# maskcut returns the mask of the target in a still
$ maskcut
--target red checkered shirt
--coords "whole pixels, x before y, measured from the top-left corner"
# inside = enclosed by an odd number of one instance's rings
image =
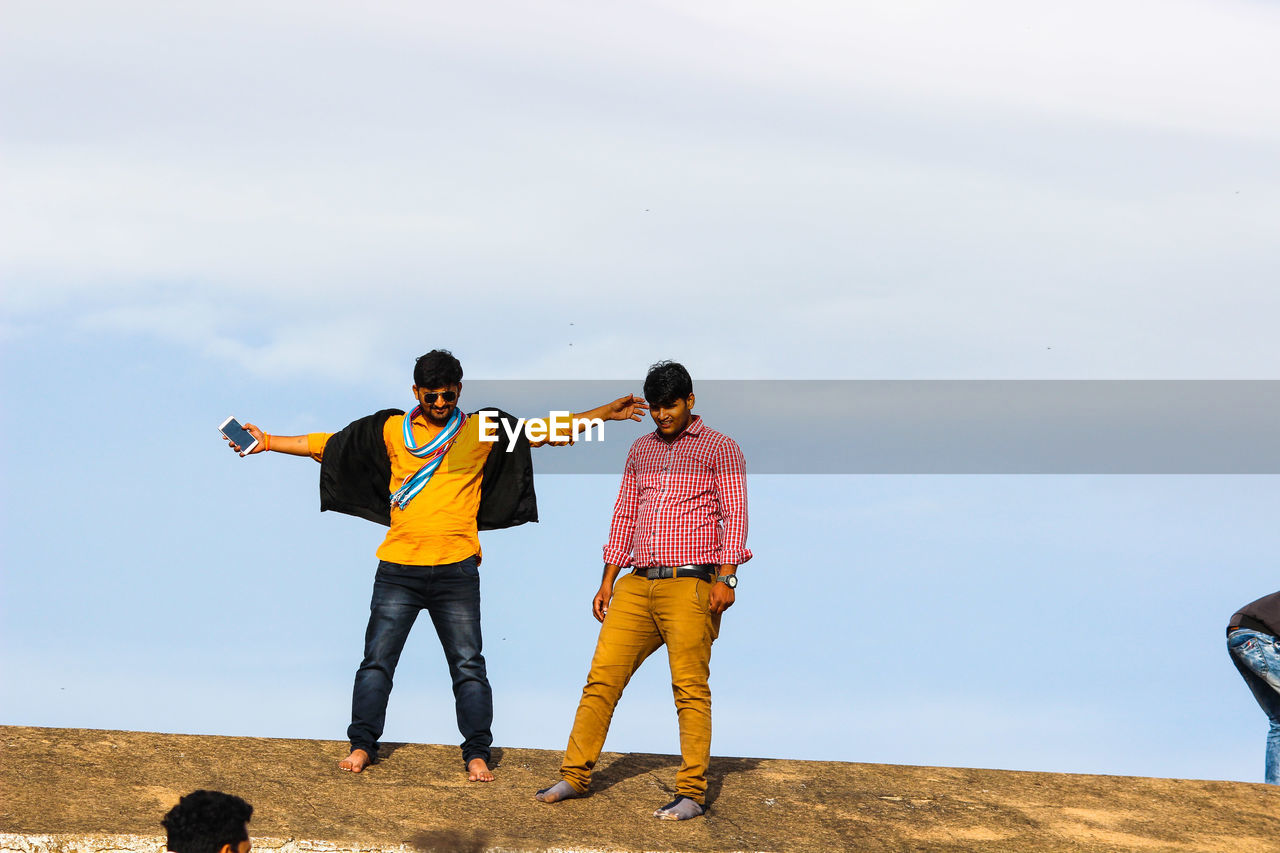
[[[604,548],[604,562],[622,567],[678,566],[688,564],[742,565],[752,557],[746,546],[748,521],[744,456],[734,440],[706,426],[697,415],[674,441],[668,444],[655,431],[636,440],[629,451],[613,515],[608,543]]]

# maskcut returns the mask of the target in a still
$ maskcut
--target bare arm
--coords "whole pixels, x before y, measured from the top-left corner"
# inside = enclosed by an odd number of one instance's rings
[[[596,407],[588,411],[569,415],[568,421],[570,425],[577,420],[626,420],[641,421],[644,413],[649,407],[643,398],[632,395],[627,395],[608,403]],[[561,446],[574,443],[571,438],[567,441],[551,439],[550,435],[554,433],[565,434],[567,430],[553,430],[548,420],[548,428],[541,431],[542,435],[530,436],[530,447],[536,447],[546,445]]]
[[[225,439],[232,450],[242,456],[271,451],[298,456],[312,456],[308,435],[284,436],[270,435],[266,434],[258,427],[251,423],[245,423],[244,428],[258,440],[257,445],[247,453],[243,452],[240,447],[228,438]]]
[[[608,610],[608,606],[611,599],[615,581],[620,571],[620,567],[607,563],[604,567],[601,585],[593,601],[593,614],[598,621],[603,622]]]
[[[612,420],[626,420],[641,421],[644,413],[649,407],[643,398],[630,394],[595,408],[587,412],[575,415],[574,418]]]
[[[735,590],[720,581],[713,581],[709,598],[709,609],[711,613],[718,614],[726,610],[734,604],[736,596]],[[719,577],[736,574],[736,565],[727,564],[720,566],[718,572]]]

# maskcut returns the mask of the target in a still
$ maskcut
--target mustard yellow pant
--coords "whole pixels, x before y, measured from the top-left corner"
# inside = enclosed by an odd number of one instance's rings
[[[603,747],[614,709],[628,681],[646,658],[662,645],[666,644],[679,727],[682,762],[677,778],[677,792],[704,805],[712,729],[710,689],[708,683],[711,646],[718,634],[720,617],[708,612],[711,583],[693,577],[651,580],[628,573],[617,579],[608,611],[601,627],[588,678],[582,694],[561,769],[562,777],[581,793],[589,788],[591,773]]]

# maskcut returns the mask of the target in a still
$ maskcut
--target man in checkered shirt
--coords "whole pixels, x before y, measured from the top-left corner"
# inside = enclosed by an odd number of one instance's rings
[[[621,691],[642,662],[659,647],[666,644],[678,717],[682,765],[677,773],[677,798],[653,813],[662,820],[684,820],[704,814],[711,735],[711,698],[708,682],[711,646],[719,632],[721,614],[735,603],[736,568],[753,556],[746,547],[747,509],[744,456],[736,443],[692,414],[695,398],[688,370],[676,362],[660,362],[650,368],[643,390],[657,429],[635,441],[628,455],[612,520],[602,581],[592,603],[593,615],[603,624],[561,768],[562,780],[534,795],[539,801],[551,803],[585,795]]]

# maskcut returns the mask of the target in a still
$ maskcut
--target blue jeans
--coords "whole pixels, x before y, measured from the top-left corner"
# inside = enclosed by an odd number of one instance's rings
[[[421,610],[428,610],[449,664],[464,763],[478,757],[489,761],[491,744],[492,696],[482,651],[478,562],[474,556],[456,563],[431,566],[413,566],[380,561],[372,593],[363,660],[355,676],[352,704],[352,721],[347,733],[352,749],[363,749],[376,760],[395,669],[412,626]]]
[[[1264,781],[1269,784],[1280,784],[1280,638],[1248,629],[1241,629],[1230,632],[1227,642],[1229,654],[1270,722],[1267,744]]]

